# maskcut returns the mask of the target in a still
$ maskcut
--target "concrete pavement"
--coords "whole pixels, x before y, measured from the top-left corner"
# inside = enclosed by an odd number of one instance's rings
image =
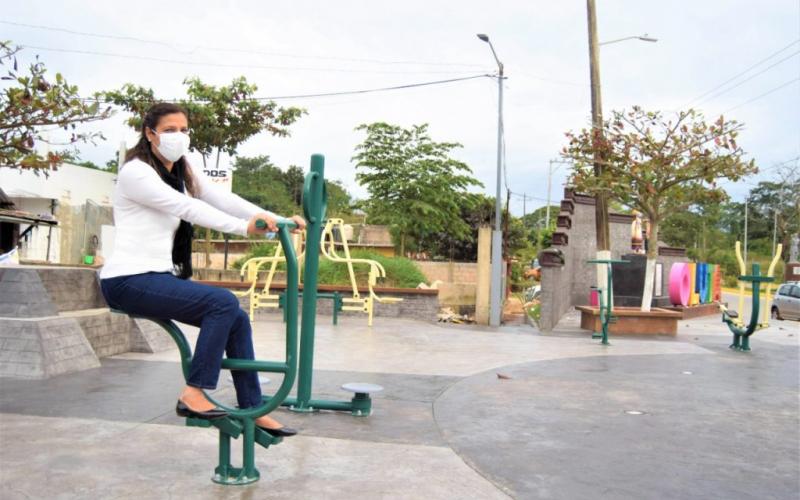
[[[374,382],[386,387],[375,399],[373,415],[365,419],[327,412],[307,415],[278,410],[273,416],[302,433],[268,450],[256,450],[262,480],[247,487],[221,487],[209,481],[216,459],[217,435],[211,430],[184,427],[172,410],[182,383],[176,350],[148,355],[130,353],[103,359],[102,367],[45,381],[0,380],[0,486],[4,498],[322,498],[357,496],[364,498],[793,498],[800,496],[799,322],[779,322],[753,336],[751,353],[729,351],[730,335],[718,316],[681,322],[678,338],[612,338],[612,346],[605,348],[575,327],[574,317],[566,318],[552,334],[544,335],[527,327],[477,328],[381,318],[369,329],[362,318],[341,318],[337,328],[324,319],[317,321],[315,396],[347,399],[338,386],[349,381]],[[255,323],[257,357],[275,359],[282,350],[282,325],[276,319]],[[215,396],[230,402],[234,393],[223,371]]]

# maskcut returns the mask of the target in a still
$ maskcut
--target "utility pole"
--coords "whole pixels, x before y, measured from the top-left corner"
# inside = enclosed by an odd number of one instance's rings
[[[599,62],[599,44],[598,40],[595,1],[587,0],[588,28],[589,41],[591,96],[593,137],[595,144],[599,144],[603,136],[602,107],[601,96]],[[596,195],[595,215],[596,241],[598,258],[610,258],[610,244],[607,202],[607,195],[601,192]],[[604,169],[602,156],[595,150],[594,157],[594,170],[596,177],[602,175]],[[598,266],[598,269],[604,269],[604,266]]]
[[[747,264],[748,248],[748,212],[749,192],[745,200],[745,210],[744,233],[744,257],[745,269]]]
[[[777,209],[774,209],[773,233],[773,237],[772,254],[774,255],[776,250],[777,228],[777,213],[778,215]]]
[[[546,223],[545,227],[549,228],[550,215],[551,193],[551,182],[553,170],[553,160],[549,160],[548,173],[547,190],[546,213]]]
[[[502,272],[503,250],[501,223],[502,218],[501,211],[501,185],[503,133],[503,93],[504,65],[499,59],[487,35],[483,34],[477,34],[479,39],[489,44],[490,48],[498,66],[498,116],[497,151],[497,169],[495,211],[495,228],[492,234],[491,264],[490,307],[489,324],[494,327],[500,326],[502,319],[502,302],[504,293],[502,289]]]
[[[527,194],[523,193],[523,225],[524,225],[526,213],[526,195]]]

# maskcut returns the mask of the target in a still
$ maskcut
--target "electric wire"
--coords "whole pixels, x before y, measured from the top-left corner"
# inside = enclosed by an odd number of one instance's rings
[[[746,69],[721,83],[713,88],[687,102],[686,106],[710,94],[732,81],[747,73],[751,70],[755,68],[796,44],[800,41],[800,39],[797,39],[775,52],[774,52],[765,58],[750,66]]]
[[[201,66],[231,68],[260,69],[290,71],[329,72],[352,73],[391,74],[407,74],[411,73],[428,74],[453,74],[457,71],[450,70],[436,71],[432,70],[416,71],[403,70],[396,71],[328,67],[279,66],[273,65],[225,63],[190,61],[132,54],[122,54],[89,50],[67,49],[21,44],[22,48],[27,48],[51,52],[67,53],[134,60],[138,60],[192,66]]]
[[[478,67],[482,66],[474,63],[454,63],[427,61],[409,61],[383,60],[363,58],[356,58],[294,54],[225,47],[219,47],[199,45],[195,45],[189,53],[199,50],[247,54],[253,54],[280,57],[287,57],[305,59],[324,60],[392,65],[428,65],[440,67],[445,66]],[[178,44],[161,40],[149,39],[123,35],[114,35],[74,30],[65,28],[32,24],[0,20],[0,24],[65,33],[78,36],[90,37],[159,45],[175,49]]]
[[[753,102],[769,95],[790,85],[795,82],[800,81],[800,77],[797,77],[782,84],[774,88],[755,97],[723,111],[723,114],[733,110],[737,109]]]
[[[698,105],[709,100],[712,100],[738,87],[762,74],[780,64],[800,54],[800,49],[790,55],[778,61],[758,72],[741,81],[736,84],[725,89],[706,98],[701,100],[697,103]]]
[[[493,77],[491,74],[481,74],[464,77],[433,81],[399,85],[395,86],[345,91],[320,93],[257,97],[242,99],[242,101],[260,101],[300,99],[363,94],[399,90],[452,83],[476,79],[480,78]],[[183,99],[155,99],[153,100],[141,100],[132,102],[179,102]],[[86,101],[98,101],[102,99],[95,97],[82,97],[81,100]],[[203,100],[195,99],[191,102],[206,102]]]

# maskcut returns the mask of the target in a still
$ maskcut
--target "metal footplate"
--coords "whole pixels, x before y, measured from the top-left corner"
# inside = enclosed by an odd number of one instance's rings
[[[347,383],[341,386],[342,389],[354,393],[354,395],[351,401],[351,412],[353,416],[369,416],[371,413],[371,407],[372,401],[370,394],[382,391],[383,387],[377,384],[363,383]]]

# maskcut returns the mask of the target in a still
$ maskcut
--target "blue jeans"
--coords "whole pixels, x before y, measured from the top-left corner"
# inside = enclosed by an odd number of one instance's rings
[[[254,359],[251,325],[247,314],[241,310],[237,298],[228,290],[180,279],[169,273],[158,273],[152,272],[100,280],[102,292],[109,306],[133,315],[173,320],[199,327],[200,331],[195,348],[187,384],[202,389],[213,389],[217,386],[224,351],[228,358]],[[248,408],[261,404],[261,393],[257,372],[231,370],[240,408]]]

